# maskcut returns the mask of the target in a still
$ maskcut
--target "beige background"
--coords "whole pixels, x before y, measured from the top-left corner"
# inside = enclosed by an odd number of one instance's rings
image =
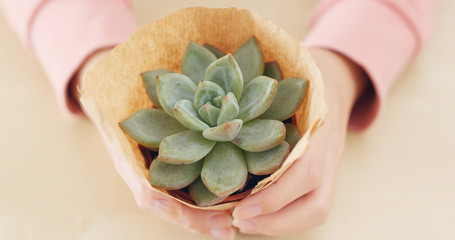
[[[195,235],[143,212],[136,205],[130,192],[115,171],[96,129],[87,119],[66,119],[59,110],[51,88],[36,59],[22,47],[0,11],[0,240],[21,239],[78,239],[82,240],[115,239],[212,239]],[[306,232],[280,238],[287,239],[455,239],[455,73],[454,69],[455,41],[455,1],[445,0],[442,4],[433,36],[417,58],[404,72],[391,90],[383,112],[371,128],[359,134],[349,134],[346,148],[340,163],[332,212],[326,224]],[[317,0],[247,1],[144,1],[134,0],[137,21],[142,25],[178,9],[190,6],[225,7],[232,6],[251,9],[281,26],[296,38],[302,39],[306,32],[309,15]],[[239,235],[237,239],[264,239],[268,238]]]

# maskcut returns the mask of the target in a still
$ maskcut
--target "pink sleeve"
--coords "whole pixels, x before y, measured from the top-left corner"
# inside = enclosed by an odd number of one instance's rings
[[[429,37],[437,4],[437,0],[329,0],[321,3],[317,9],[311,23],[310,30],[304,42],[307,47],[320,47],[330,49],[342,54],[361,66],[370,78],[373,88],[358,101],[353,110],[350,121],[350,128],[354,130],[361,130],[367,128],[374,120],[382,105],[389,87],[394,82],[401,71],[418,53],[422,45]]]
[[[133,32],[136,28],[132,13],[132,7],[129,1],[121,0],[6,0],[0,0],[7,17],[23,43],[36,55],[43,67],[57,95],[59,103],[63,110],[68,113],[81,113],[77,104],[68,98],[68,84],[86,58],[96,51],[105,48],[113,47],[126,40],[127,36]]]

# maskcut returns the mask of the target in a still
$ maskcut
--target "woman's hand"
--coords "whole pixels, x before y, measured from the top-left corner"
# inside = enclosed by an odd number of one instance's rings
[[[232,217],[230,211],[212,211],[200,210],[188,207],[158,191],[153,191],[135,172],[127,161],[123,157],[116,154],[115,147],[104,133],[100,130],[107,148],[117,170],[132,192],[139,207],[148,212],[188,229],[189,231],[213,236],[220,239],[234,239],[236,232],[236,228],[232,227]],[[89,68],[93,64],[109,51],[107,50],[102,50],[95,53],[88,58],[81,67],[79,71],[71,82],[69,88],[69,94],[71,98],[79,103],[80,94],[78,90],[82,88],[83,84],[83,78]]]
[[[211,211],[195,209],[187,206],[165,195],[160,192],[154,191],[148,186],[148,183],[143,181],[133,170],[130,164],[128,164],[127,160],[115,154],[114,148],[102,131],[103,138],[109,151],[111,157],[117,170],[132,192],[139,207],[144,210],[152,214],[174,223],[194,233],[210,235],[220,239],[234,239],[236,232],[236,228],[232,227],[232,217],[230,211]]]
[[[337,163],[344,147],[349,117],[354,103],[363,92],[366,84],[366,77],[361,68],[346,58],[330,50],[318,49],[309,49],[322,73],[325,85],[325,99],[328,106],[328,111],[324,123],[311,139],[309,149],[302,158],[293,163],[289,169],[271,186],[254,195],[245,198],[238,204],[233,213],[234,220],[233,224],[243,233],[279,236],[306,229],[324,223],[330,211]]]

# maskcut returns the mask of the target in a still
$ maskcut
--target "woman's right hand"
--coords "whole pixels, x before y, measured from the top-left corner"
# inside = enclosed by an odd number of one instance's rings
[[[236,228],[232,227],[232,223],[233,219],[229,211],[212,211],[196,209],[187,206],[158,191],[154,191],[147,183],[140,178],[126,159],[116,153],[115,146],[109,139],[104,131],[100,131],[106,146],[117,171],[126,183],[132,192],[138,206],[145,211],[174,223],[193,232],[213,236],[220,239],[233,239],[236,234]],[[81,96],[79,91],[83,86],[83,78],[92,65],[110,50],[100,50],[89,57],[84,63],[70,84],[69,89],[70,97],[78,104]]]
[[[129,163],[123,157],[116,155],[112,149],[113,145],[103,136],[109,152],[117,170],[132,192],[139,207],[144,210],[152,214],[160,217],[183,227],[194,233],[210,235],[220,239],[233,239],[236,234],[236,228],[232,227],[233,219],[229,210],[220,211],[222,210],[202,210],[189,207],[179,202],[160,192],[152,190],[148,183],[143,181],[134,171]]]

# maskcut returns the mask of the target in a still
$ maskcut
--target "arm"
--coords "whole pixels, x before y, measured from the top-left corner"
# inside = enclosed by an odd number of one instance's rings
[[[68,86],[77,71],[90,56],[100,50],[114,47],[125,40],[127,36],[136,29],[132,14],[130,1],[118,0],[19,0],[15,1],[5,0],[0,0],[6,15],[14,29],[26,47],[36,55],[47,75],[55,91],[60,107],[67,113],[82,113],[78,103],[69,97]]]
[[[366,72],[371,83],[366,92],[353,108],[350,120],[350,129],[361,130],[366,128],[372,123],[380,109],[389,88],[406,65],[412,61],[429,37],[433,24],[434,16],[438,1],[433,0],[330,0],[322,2],[316,10],[311,22],[310,30],[303,43],[309,48],[323,48],[337,52],[345,56],[359,66]]]
[[[327,217],[330,210],[336,167],[344,146],[348,125],[354,129],[365,129],[374,119],[389,87],[404,67],[415,57],[429,33],[436,2],[425,0],[330,0],[322,3],[313,18],[310,30],[304,42],[321,70],[326,89],[325,99],[328,106],[328,110],[324,124],[312,137],[308,151],[297,161],[270,187],[252,196],[243,199],[233,212],[235,226],[245,233],[270,235],[275,236],[306,229],[323,223]]]

